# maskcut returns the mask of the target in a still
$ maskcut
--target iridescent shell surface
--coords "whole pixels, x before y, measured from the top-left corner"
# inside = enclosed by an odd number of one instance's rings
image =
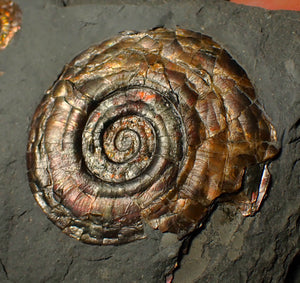
[[[144,32],[125,32],[83,52],[66,65],[58,79],[44,97],[33,117],[29,139],[27,154],[28,174],[31,188],[36,200],[49,218],[67,234],[86,243],[103,244],[118,244],[144,238],[144,225],[183,236],[197,228],[208,212],[213,202],[221,195],[236,192],[240,189],[245,168],[251,165],[264,162],[276,155],[276,132],[256,99],[253,87],[245,73],[220,45],[207,36],[183,29],[170,30],[159,28]]]
[[[20,9],[19,6],[12,1],[8,0],[0,0],[0,50],[4,49],[9,43],[13,37],[15,33],[19,30],[21,26],[22,14]]]

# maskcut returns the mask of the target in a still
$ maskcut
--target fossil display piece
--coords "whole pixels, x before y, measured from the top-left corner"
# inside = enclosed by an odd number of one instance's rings
[[[83,52],[66,65],[58,79],[48,91],[35,112],[32,122],[27,152],[28,174],[31,188],[36,200],[48,217],[67,234],[84,242],[98,244],[118,244],[144,238],[144,222],[154,228],[184,236],[199,226],[217,198],[240,190],[245,168],[251,165],[265,162],[277,153],[275,130],[255,96],[253,87],[245,73],[222,47],[207,36],[183,29],[170,30],[159,28],[144,32],[125,32],[99,45],[93,46]],[[247,201],[242,198],[241,208],[246,216],[258,210],[268,183],[268,171],[265,167],[261,184],[257,192]]]
[[[20,9],[19,6],[12,1],[8,0],[0,0],[0,50],[3,50],[8,45],[10,41],[13,37],[16,32],[20,29],[21,25],[22,14]]]

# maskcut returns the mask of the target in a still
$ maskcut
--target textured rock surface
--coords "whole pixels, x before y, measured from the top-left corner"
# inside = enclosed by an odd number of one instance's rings
[[[171,28],[177,25],[206,34],[222,45],[245,70],[256,88],[258,99],[264,106],[278,132],[278,137],[282,145],[282,152],[270,167],[273,178],[272,186],[268,197],[261,210],[255,217],[244,218],[232,207],[219,204],[202,231],[193,237],[188,255],[184,255],[173,282],[255,282],[264,281],[282,282],[295,255],[299,249],[300,154],[299,143],[300,130],[299,59],[299,13],[284,11],[272,11],[235,5],[224,1],[165,1],[124,1],[112,1],[96,5],[80,5],[80,1],[29,0],[19,3],[23,11],[23,26],[9,47],[0,53],[0,70],[5,72],[0,78],[0,93],[1,97],[0,114],[1,125],[0,182],[0,282],[159,282],[164,280],[164,275],[174,263],[181,243],[170,234],[163,234],[150,230],[148,239],[117,247],[88,246],[66,236],[47,219],[33,199],[27,182],[25,166],[25,153],[30,119],[45,90],[52,84],[63,65],[89,46],[110,37],[123,30],[142,30],[161,25]]]

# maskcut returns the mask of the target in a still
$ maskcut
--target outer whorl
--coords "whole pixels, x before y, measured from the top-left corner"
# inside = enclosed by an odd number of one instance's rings
[[[253,87],[245,73],[222,47],[207,36],[183,29],[173,31],[162,28],[152,30],[140,33],[127,32],[86,50],[66,65],[61,75],[44,97],[33,118],[29,140],[27,156],[29,181],[35,198],[48,217],[67,234],[84,242],[99,244],[120,244],[145,237],[143,230],[144,221],[154,228],[184,235],[198,227],[215,199],[225,193],[235,192],[240,189],[245,167],[264,162],[277,153],[275,130],[256,99]]]

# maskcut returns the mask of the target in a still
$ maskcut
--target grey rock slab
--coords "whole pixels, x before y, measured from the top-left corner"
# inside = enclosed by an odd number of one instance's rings
[[[79,242],[66,236],[47,219],[33,199],[27,182],[25,160],[28,129],[31,118],[44,93],[53,83],[66,63],[90,45],[98,43],[125,30],[143,30],[163,25],[170,28],[178,26],[209,35],[226,49],[245,70],[256,89],[257,97],[274,123],[282,149],[281,153],[271,165],[272,185],[267,198],[260,211],[254,217],[244,218],[230,205],[218,205],[205,225],[193,237],[187,254],[183,255],[173,282],[283,282],[289,266],[299,249],[300,154],[299,143],[300,132],[299,57],[299,13],[286,11],[269,11],[262,9],[237,5],[224,1],[120,1],[85,4],[81,1],[71,1],[64,6],[61,1],[28,0],[18,1],[23,13],[23,25],[8,48],[0,53],[0,70],[4,72],[0,79],[0,119],[1,123],[0,140],[0,216],[0,282],[164,282],[166,274],[170,271],[176,262],[181,243],[171,235],[149,230],[148,239],[116,247],[90,246]]]

